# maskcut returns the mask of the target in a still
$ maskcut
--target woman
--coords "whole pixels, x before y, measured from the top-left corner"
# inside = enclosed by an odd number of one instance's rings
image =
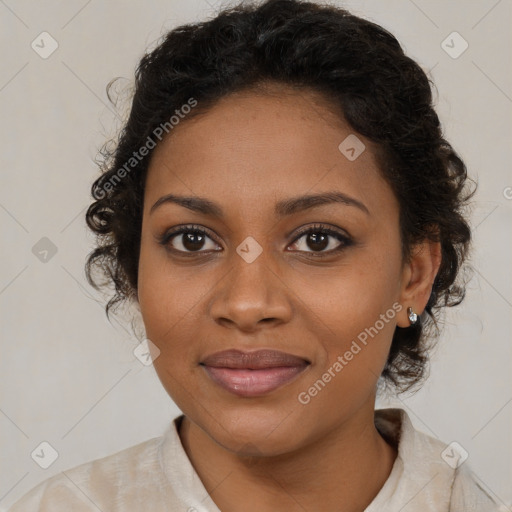
[[[415,430],[404,409],[374,410],[378,384],[384,381],[401,392],[419,384],[425,373],[429,340],[435,333],[436,319],[443,307],[459,304],[465,291],[457,276],[469,249],[470,231],[462,210],[470,197],[464,163],[442,136],[427,77],[386,30],[340,9],[291,0],[273,0],[226,10],[209,22],[178,27],[139,63],[131,113],[114,151],[106,156],[103,173],[94,184],[87,222],[99,240],[86,265],[92,285],[113,283],[116,291],[106,310],[128,300],[139,305],[155,369],[165,389],[182,411],[163,436],[59,474],[36,487],[13,507],[12,511],[172,510],[205,511],[485,511],[497,510],[496,504],[475,481],[460,447],[443,443]]]

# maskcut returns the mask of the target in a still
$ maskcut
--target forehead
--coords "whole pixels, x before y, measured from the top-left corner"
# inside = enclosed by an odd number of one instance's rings
[[[393,202],[394,198],[388,185],[382,177],[377,164],[372,143],[354,132],[329,102],[319,94],[307,91],[283,88],[257,92],[247,91],[230,95],[222,99],[209,110],[188,120],[184,119],[155,149],[149,168],[146,186],[146,202],[152,204],[162,195],[171,192],[212,198],[216,201],[239,206],[263,206],[268,201],[274,204],[279,198],[296,196],[308,193],[336,190],[356,197],[367,204],[382,210],[382,201]],[[364,148],[356,159],[349,159],[340,147],[346,140],[362,144],[356,148],[357,152]]]

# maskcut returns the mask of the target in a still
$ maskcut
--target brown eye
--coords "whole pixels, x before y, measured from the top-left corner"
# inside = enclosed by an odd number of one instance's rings
[[[183,247],[188,251],[194,251],[201,250],[205,244],[206,236],[202,234],[194,232],[194,233],[182,233],[181,246]]]
[[[200,228],[182,227],[181,228],[165,233],[163,237],[159,240],[161,244],[176,252],[187,253],[201,252],[219,250],[217,245],[207,233],[206,231]]]
[[[328,248],[330,235],[322,233],[310,233],[306,235],[306,245],[314,251],[322,251]]]
[[[293,244],[295,250],[311,253],[316,256],[314,253],[324,253],[329,254],[339,251],[352,244],[351,238],[343,234],[326,227],[319,226],[310,228],[302,232],[295,240]]]

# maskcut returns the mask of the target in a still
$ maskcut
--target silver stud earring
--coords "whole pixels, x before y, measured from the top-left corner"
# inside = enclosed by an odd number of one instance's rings
[[[418,319],[418,315],[413,311],[412,307],[408,307],[407,311],[409,320],[411,324],[411,325],[415,325],[417,323]]]

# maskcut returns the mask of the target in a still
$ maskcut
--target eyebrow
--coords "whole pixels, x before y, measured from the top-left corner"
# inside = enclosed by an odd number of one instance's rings
[[[327,192],[325,193],[313,194],[301,196],[280,201],[275,206],[275,214],[280,217],[289,216],[301,211],[328,204],[339,204],[356,207],[370,216],[368,208],[360,201],[341,192]],[[179,205],[197,213],[217,217],[223,220],[224,216],[221,206],[205,198],[193,196],[180,196],[172,194],[168,194],[157,200],[150,209],[150,214],[154,212],[157,208],[164,204],[170,203]]]

